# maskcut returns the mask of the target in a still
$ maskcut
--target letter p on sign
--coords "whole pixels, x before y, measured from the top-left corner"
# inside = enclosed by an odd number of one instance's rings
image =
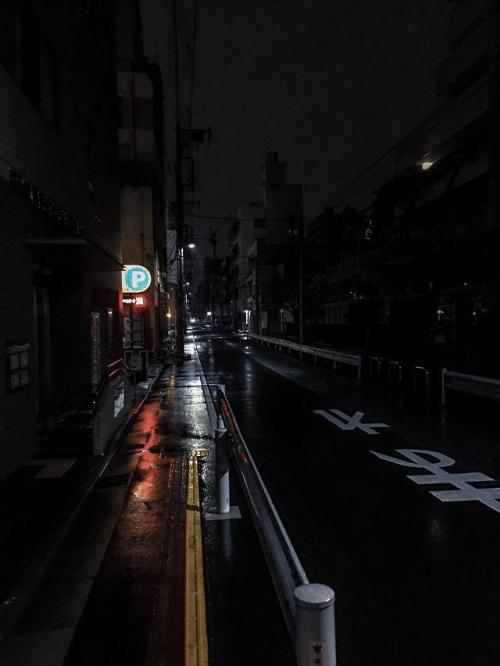
[[[125,270],[122,275],[122,291],[125,293],[140,293],[146,291],[151,284],[151,276],[149,272],[145,267],[138,265],[130,265],[125,266]]]
[[[143,283],[147,282],[147,277],[144,271],[134,270],[131,273],[131,280],[132,288],[135,290],[143,286]]]

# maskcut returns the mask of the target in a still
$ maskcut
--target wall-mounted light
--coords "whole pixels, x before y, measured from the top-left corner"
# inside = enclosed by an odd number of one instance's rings
[[[195,244],[191,242],[191,243],[188,244],[188,248],[190,249],[194,249],[195,248]]]

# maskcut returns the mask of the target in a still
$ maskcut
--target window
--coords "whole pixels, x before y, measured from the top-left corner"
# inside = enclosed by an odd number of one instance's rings
[[[14,391],[25,387],[30,384],[29,357],[29,343],[21,345],[14,345],[6,348],[7,386],[7,391]]]

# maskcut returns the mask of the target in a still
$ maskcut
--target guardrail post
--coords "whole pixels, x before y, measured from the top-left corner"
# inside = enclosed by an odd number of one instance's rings
[[[215,430],[216,468],[217,492],[217,510],[219,514],[228,514],[230,511],[230,491],[229,462],[227,448],[227,431],[225,427],[220,406],[220,398],[224,393],[223,387],[217,386],[217,426]]]
[[[335,596],[332,589],[322,584],[305,584],[296,588],[294,594],[296,609],[296,653],[298,666],[308,666],[312,665],[325,666],[337,666],[336,653],[334,602]]]
[[[217,512],[220,514],[226,514],[230,512],[230,491],[229,468],[229,464],[227,452],[227,429],[218,425],[215,434],[216,458],[217,497]]]

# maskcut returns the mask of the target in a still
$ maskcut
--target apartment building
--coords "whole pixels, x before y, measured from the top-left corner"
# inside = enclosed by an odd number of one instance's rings
[[[279,328],[282,317],[280,310],[287,306],[279,302],[269,284],[284,279],[283,266],[285,253],[294,253],[299,246],[303,231],[302,186],[288,183],[285,163],[279,161],[278,153],[273,152],[268,154],[260,169],[260,201],[239,206],[237,218],[229,233],[229,278],[234,327],[265,332]]]
[[[337,218],[337,251],[327,275],[325,297],[323,336],[332,342],[384,354],[490,373],[500,372],[500,363],[493,334],[498,328],[498,246],[499,202],[498,187],[500,138],[495,118],[498,114],[500,85],[498,59],[498,7],[487,0],[463,0],[450,3],[447,56],[437,71],[437,91],[442,101],[428,117],[399,142],[392,154],[394,176],[378,189],[368,207],[342,222]]]

